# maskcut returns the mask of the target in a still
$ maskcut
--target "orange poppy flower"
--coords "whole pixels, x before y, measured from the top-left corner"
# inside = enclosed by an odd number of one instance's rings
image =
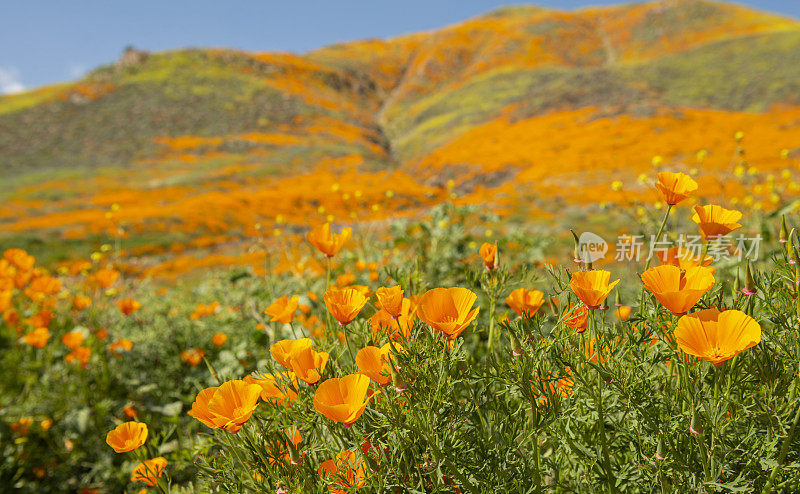
[[[123,352],[129,352],[132,348],[133,343],[130,339],[123,338],[109,345],[109,351],[116,357],[121,357]]]
[[[483,260],[485,267],[489,270],[493,270],[497,268],[499,264],[498,256],[498,252],[497,245],[486,242],[484,242],[481,246],[479,250],[479,254]]]
[[[190,319],[194,321],[200,319],[200,318],[209,316],[215,313],[218,309],[220,305],[219,302],[216,301],[209,304],[198,304],[194,312],[190,315]]]
[[[717,205],[707,205],[705,206],[695,206],[692,220],[697,223],[701,230],[703,238],[723,236],[743,226],[737,222],[743,217],[741,212],[733,210],[729,210]]]
[[[289,358],[291,369],[296,375],[300,379],[310,385],[314,385],[320,380],[326,366],[329,356],[328,352],[318,352],[309,347],[305,347],[293,351]]]
[[[572,275],[570,286],[579,299],[585,303],[589,309],[598,309],[610,292],[620,280],[609,283],[610,277],[610,272],[603,270],[592,270],[590,271],[576,271]]]
[[[214,334],[212,338],[212,343],[216,346],[222,346],[227,340],[227,334],[223,332],[219,332],[219,333]]]
[[[205,350],[198,348],[190,349],[183,350],[180,354],[180,359],[186,363],[194,367],[200,364],[205,355]]]
[[[288,369],[291,369],[290,357],[293,352],[299,350],[312,347],[313,341],[309,338],[300,338],[298,339],[287,339],[281,340],[273,344],[270,349],[270,354],[279,364]]]
[[[362,260],[358,260],[357,262],[356,260],[355,266],[358,271],[363,271],[366,269],[367,265],[366,261]]]
[[[296,340],[285,339],[275,343],[271,348],[270,352],[274,359],[283,366],[293,371],[295,375],[305,382],[312,385],[319,381],[329,358],[329,354],[325,352],[317,352],[312,348],[313,342],[310,338],[301,338]]]
[[[629,306],[624,305],[617,308],[614,312],[618,320],[622,321],[626,321],[629,319],[632,308]]]
[[[361,373],[367,376],[373,381],[382,386],[388,385],[392,380],[389,355],[391,351],[391,345],[388,343],[381,347],[371,346],[367,346],[358,351],[355,357],[355,362]]]
[[[698,184],[689,176],[683,173],[663,172],[657,174],[657,181],[655,185],[662,195],[667,204],[672,205],[676,205],[690,196],[697,190]]]
[[[711,308],[685,315],[678,320],[678,324],[673,334],[678,347],[687,354],[695,356],[707,361],[717,366],[741,352],[759,343],[761,339],[761,326],[752,318],[739,310],[729,310],[721,312],[716,308]]]
[[[42,327],[34,330],[26,334],[23,338],[23,342],[27,344],[36,348],[43,348],[47,343],[51,335],[49,331],[46,327]]]
[[[349,227],[344,228],[340,234],[333,234],[331,231],[330,223],[326,223],[311,230],[307,235],[307,241],[328,257],[333,257],[351,237],[353,230]]]
[[[342,423],[346,426],[350,426],[361,416],[370,400],[380,392],[369,389],[370,378],[362,374],[351,374],[340,378],[332,378],[323,382],[318,386],[314,396],[314,407],[317,412],[332,420]]]
[[[641,276],[644,285],[662,305],[675,315],[683,315],[694,306],[706,292],[712,288],[715,282],[714,276],[709,268],[703,267],[693,267],[683,272],[679,267],[671,265],[663,265],[648,269]]]
[[[36,314],[34,316],[27,320],[27,323],[37,328],[48,327],[54,316],[53,312],[48,309],[42,309]]]
[[[78,346],[65,356],[65,361],[68,363],[78,363],[81,368],[85,368],[87,365],[91,356],[92,352],[91,348],[86,347]]]
[[[109,288],[115,283],[118,278],[120,274],[118,271],[111,269],[104,268],[99,270],[95,273],[94,278],[95,282],[100,286],[104,288]]]
[[[363,460],[351,451],[342,451],[332,460],[328,460],[320,464],[318,471],[319,475],[333,484],[328,487],[332,494],[346,494],[357,488],[362,486],[366,481],[367,469]]]
[[[134,407],[130,405],[125,405],[122,411],[126,418],[131,419],[132,419],[138,416],[138,412],[135,407]]]
[[[288,372],[287,373],[271,374],[261,374],[257,377],[249,375],[242,379],[249,384],[256,384],[262,387],[260,397],[263,401],[276,404],[282,406],[289,406],[297,399],[298,382],[294,373]]]
[[[77,311],[81,311],[87,308],[92,305],[92,300],[90,297],[83,295],[78,295],[73,298],[73,306]]]
[[[530,318],[535,314],[544,303],[543,292],[536,290],[530,290],[523,288],[519,288],[512,291],[509,296],[505,299],[506,304],[513,309],[515,313],[521,317],[525,316]]]
[[[676,266],[683,270],[693,267],[701,266],[709,267],[713,272],[716,270],[710,266],[714,259],[713,256],[706,255],[704,261],[700,261],[701,254],[698,252],[694,252],[690,249],[678,246],[663,250],[656,251],[657,257],[662,265],[671,265]]]
[[[371,332],[373,338],[377,338],[379,332],[386,332],[393,341],[398,341],[403,339],[409,337],[416,317],[411,309],[412,303],[410,299],[404,298],[402,302],[402,307],[399,317],[393,318],[389,313],[382,309],[378,311],[370,318]]]
[[[29,271],[35,266],[35,258],[27,253],[25,250],[17,248],[9,248],[3,252],[3,258],[10,263],[10,264],[23,271]]]
[[[299,455],[294,460],[292,457],[292,453],[289,449],[288,444],[284,444],[278,452],[268,451],[268,459],[269,463],[289,463],[293,465],[299,464],[303,455],[305,454]],[[299,445],[302,441],[302,436],[299,430],[295,429],[285,429],[284,432],[287,438],[287,443],[291,441],[291,447],[296,453]]]
[[[400,284],[392,287],[382,287],[377,289],[376,293],[377,303],[378,307],[388,313],[391,317],[395,318],[399,317],[402,311],[403,299],[404,301],[403,295],[404,291],[400,288]]]
[[[356,282],[356,276],[352,273],[344,273],[336,278],[336,285],[341,288],[342,287],[348,286]]]
[[[128,298],[117,301],[117,305],[119,309],[125,316],[129,316],[141,308],[141,304],[137,301],[131,298]]]
[[[324,295],[325,304],[328,310],[339,323],[340,325],[344,326],[350,323],[359,313],[367,302],[365,295],[359,290],[352,288],[339,289],[331,288]]]
[[[380,275],[379,273],[375,271],[371,271],[369,274],[369,280],[373,282],[375,282],[379,280],[380,279]]]
[[[580,333],[587,329],[588,321],[588,315],[589,315],[587,307],[582,305],[576,307],[574,304],[570,304],[565,310],[563,314],[563,320],[566,325]]]
[[[74,349],[81,345],[85,338],[84,334],[79,331],[72,331],[62,335],[61,342],[70,349]]]
[[[429,290],[420,297],[417,309],[419,318],[434,329],[441,332],[449,339],[455,339],[478,316],[479,308],[472,308],[478,296],[471,291],[461,287],[453,287],[451,288],[437,288]]]
[[[156,486],[159,479],[163,474],[168,461],[162,457],[157,457],[140,463],[133,469],[130,480],[133,481],[140,481],[151,487]]]
[[[210,387],[203,390],[199,393],[188,414],[211,428],[221,428],[233,433],[238,432],[251,416],[257,406],[262,389],[260,385],[248,383],[242,380],[234,380],[226,382],[219,386]]]
[[[539,386],[533,385],[531,387],[532,391],[538,394],[537,402],[541,405],[546,405],[552,395],[558,396],[562,399],[569,397],[572,393],[574,385],[574,380],[569,369],[566,369],[566,375],[560,378],[554,377],[539,379]]]
[[[144,444],[148,435],[148,430],[146,424],[132,421],[123,423],[119,425],[108,433],[106,439],[107,444],[113,448],[115,452],[122,453],[132,451],[138,448]]]
[[[10,308],[12,300],[13,293],[11,289],[0,289],[0,312],[4,312]],[[2,278],[0,278],[0,283],[2,282]]]
[[[270,316],[272,322],[279,322],[288,324],[292,323],[298,306],[299,300],[299,296],[293,296],[290,298],[286,296],[282,296],[276,300],[265,309],[264,313]]]
[[[34,301],[42,301],[46,296],[54,295],[60,292],[62,287],[61,282],[56,278],[49,276],[37,276],[31,281],[29,286],[24,291],[25,295],[30,299]]]
[[[596,345],[597,347],[595,338],[592,338],[585,342],[584,347],[584,354],[587,359],[594,363],[598,363],[598,355]],[[609,356],[612,350],[612,346],[607,343],[602,348],[602,356],[600,356],[599,363],[601,364],[605,362]]]

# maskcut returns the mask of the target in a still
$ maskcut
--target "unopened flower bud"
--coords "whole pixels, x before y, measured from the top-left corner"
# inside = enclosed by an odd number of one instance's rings
[[[695,408],[693,411],[690,427],[689,430],[691,434],[696,435],[700,435],[702,432],[702,426],[700,417]]]
[[[787,243],[788,241],[788,232],[785,215],[781,215],[781,222],[779,238],[779,242],[782,243]]]
[[[739,269],[737,266],[737,270],[733,281],[733,289],[734,295],[740,292],[741,290],[741,283],[739,273]]]
[[[574,239],[574,246],[573,261],[579,264],[583,262],[580,250],[580,244],[579,239],[577,235],[574,230],[570,229]]]
[[[622,307],[623,304],[622,303],[620,294],[619,290],[616,290],[615,295],[615,306],[618,307]]]
[[[521,342],[515,334],[511,333],[510,335],[512,346],[512,354],[516,357],[520,357],[525,352],[522,348]]]
[[[662,435],[660,438],[659,436],[659,441],[657,447],[656,455],[655,456],[657,460],[665,460],[666,458],[666,449],[664,440]]]
[[[756,293],[756,287],[753,276],[752,272],[751,265],[749,258],[746,261],[745,284],[742,292],[746,295],[750,296]]]
[[[402,377],[398,371],[392,358],[389,365],[390,369],[392,378],[392,382],[397,393],[401,393],[407,389],[407,384]]]

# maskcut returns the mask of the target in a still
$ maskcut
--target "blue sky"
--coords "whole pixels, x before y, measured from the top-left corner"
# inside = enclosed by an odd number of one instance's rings
[[[452,24],[501,6],[521,2],[484,0],[261,0],[137,0],[133,1],[111,0],[0,0],[0,94],[60,81],[75,79],[94,67],[116,60],[126,45],[155,51],[198,46],[228,47],[257,51],[283,51],[302,52],[332,43],[372,37],[388,37]],[[747,0],[741,3],[757,8],[800,18],[800,0]],[[620,3],[616,1],[592,0],[539,0],[536,5],[565,9]]]

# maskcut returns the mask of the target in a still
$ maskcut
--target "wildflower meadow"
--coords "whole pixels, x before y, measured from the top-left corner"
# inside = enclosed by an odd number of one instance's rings
[[[2,294],[2,483],[16,491],[145,492],[358,492],[792,491],[800,486],[798,467],[800,272],[794,214],[743,212],[702,201],[703,189],[686,173],[659,172],[652,187],[661,197],[662,220],[649,223],[658,239],[673,239],[694,229],[704,238],[700,254],[675,246],[644,262],[629,266],[613,261],[592,261],[577,236],[566,263],[532,262],[529,256],[543,245],[537,235],[487,236],[480,226],[494,219],[477,208],[443,204],[422,220],[394,223],[390,234],[373,237],[353,226],[326,223],[307,226],[307,249],[324,267],[318,271],[259,276],[233,269],[171,287],[129,280],[115,268],[113,246],[72,268],[52,273],[22,249],[8,248],[0,262]],[[759,260],[717,260],[707,252],[749,223],[760,223],[766,237]]]
[[[57,493],[472,494],[505,493],[800,493],[800,26],[786,1],[778,14],[711,0],[660,0],[566,10],[555,1],[509,7],[492,0],[438,2],[152,2],[92,4],[7,1],[1,8],[0,87],[0,494]]]

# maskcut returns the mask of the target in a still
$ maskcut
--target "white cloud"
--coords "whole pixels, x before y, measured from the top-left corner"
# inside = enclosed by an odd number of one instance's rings
[[[8,68],[0,67],[0,94],[12,94],[21,92],[25,90],[25,88],[20,79],[20,74],[19,70],[13,67]]]

